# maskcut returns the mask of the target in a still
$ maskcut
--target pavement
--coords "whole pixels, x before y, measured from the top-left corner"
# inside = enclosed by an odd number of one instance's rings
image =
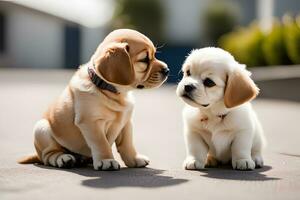
[[[251,171],[234,171],[228,166],[200,171],[187,171],[182,169],[182,163],[185,157],[185,151],[183,139],[181,113],[183,103],[175,96],[175,85],[167,85],[158,89],[139,91],[135,91],[136,102],[134,118],[134,141],[139,152],[149,156],[151,162],[148,168],[140,169],[129,169],[124,166],[120,171],[110,172],[95,171],[90,167],[64,170],[38,165],[23,165],[17,164],[16,160],[23,156],[34,153],[32,128],[48,105],[65,87],[73,71],[21,70],[6,70],[0,69],[0,76],[0,196],[0,200],[19,199],[25,200],[44,199],[111,199],[115,200],[119,198],[126,199],[182,199],[186,200],[193,199],[261,199],[268,200],[285,199],[300,199],[300,135],[299,131],[300,103],[257,98],[253,103],[254,107],[263,125],[268,142],[268,146],[264,154],[265,164],[264,168]],[[120,160],[116,153],[116,158]]]

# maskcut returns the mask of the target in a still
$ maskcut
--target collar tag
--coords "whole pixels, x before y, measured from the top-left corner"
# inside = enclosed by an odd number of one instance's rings
[[[223,115],[218,115],[218,117],[222,120],[228,115],[226,114],[221,114]]]

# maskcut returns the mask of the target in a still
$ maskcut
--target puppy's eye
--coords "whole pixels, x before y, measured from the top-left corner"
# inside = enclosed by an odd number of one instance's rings
[[[148,54],[146,57],[138,61],[141,62],[146,63],[148,65],[150,60]]]
[[[190,76],[191,75],[190,70],[187,70],[186,73],[187,76]]]
[[[214,81],[213,82],[210,78],[206,78],[203,82],[204,86],[208,87],[212,87],[216,85]]]

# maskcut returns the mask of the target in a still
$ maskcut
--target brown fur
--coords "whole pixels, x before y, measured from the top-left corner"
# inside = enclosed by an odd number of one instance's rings
[[[30,155],[32,156],[27,156],[20,159],[18,161],[19,164],[28,164],[37,163],[41,163],[41,162],[38,156],[36,155]]]
[[[114,43],[110,46],[109,46],[104,55],[95,60],[95,64],[97,69],[104,79],[110,82],[115,83],[122,85],[130,85],[135,79],[135,75],[133,66],[131,62],[130,57],[126,49],[126,48],[130,48],[129,47],[127,43]]]
[[[34,130],[35,134],[35,139],[34,144],[38,155],[24,159],[19,163],[28,163],[37,161],[37,157],[43,164],[58,167],[73,166],[76,160],[72,153],[75,153],[85,157],[92,157],[95,170],[104,170],[119,169],[118,163],[114,159],[111,148],[112,144],[116,142],[116,145],[121,156],[126,165],[130,167],[141,167],[146,166],[149,162],[147,158],[138,154],[133,145],[132,140],[132,128],[131,119],[133,104],[129,96],[128,92],[141,84],[146,88],[158,87],[166,80],[166,76],[161,74],[161,70],[168,67],[163,63],[155,58],[155,48],[151,41],[145,36],[135,31],[126,29],[122,29],[110,33],[99,46],[88,64],[81,66],[79,70],[75,73],[69,84],[58,99],[50,106],[44,115],[44,118],[37,123]],[[118,94],[97,88],[91,81],[86,70],[93,62],[96,73],[105,80],[115,86],[118,90]],[[148,52],[144,55],[149,55],[149,63],[146,70],[142,73],[135,71],[141,64],[141,56],[143,52]]]
[[[255,84],[249,76],[243,72],[239,70],[236,70],[230,74],[227,81],[227,85],[225,90],[224,101],[225,105],[227,108],[231,108],[242,104],[256,97],[259,91]]]

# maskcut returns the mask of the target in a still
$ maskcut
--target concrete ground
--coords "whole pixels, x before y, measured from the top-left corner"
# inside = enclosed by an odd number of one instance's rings
[[[184,104],[175,96],[175,86],[166,86],[155,90],[135,91],[136,103],[134,119],[134,139],[138,150],[142,153],[149,156],[151,160],[149,167],[144,169],[128,169],[124,167],[120,171],[112,172],[94,171],[91,167],[65,170],[36,165],[21,165],[16,163],[16,159],[34,152],[32,129],[33,125],[41,116],[46,107],[63,89],[71,75],[73,71],[36,71],[0,70],[0,200],[15,199],[74,199],[144,199],[218,199],[273,199],[300,199],[300,134],[299,130],[300,104],[290,102],[258,99],[253,102],[256,111],[264,127],[269,144],[264,155],[266,167],[252,171],[235,171],[228,167],[198,171],[184,171],[181,166],[185,156],[185,152],[182,131],[181,110]]]

